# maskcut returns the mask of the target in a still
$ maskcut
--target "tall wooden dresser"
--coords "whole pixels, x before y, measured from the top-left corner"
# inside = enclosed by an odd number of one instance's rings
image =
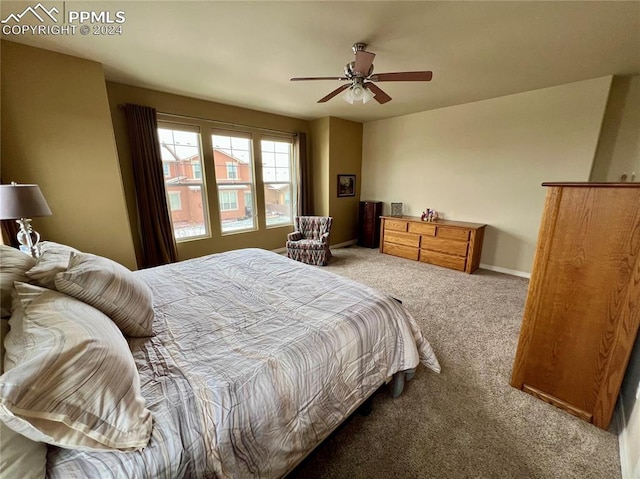
[[[380,219],[382,212],[383,202],[367,201],[361,201],[359,204],[358,229],[358,245],[370,248],[378,248],[380,240]]]
[[[511,385],[565,410],[603,429],[608,428],[640,323],[640,183],[543,183],[548,188],[516,356],[512,374]]]

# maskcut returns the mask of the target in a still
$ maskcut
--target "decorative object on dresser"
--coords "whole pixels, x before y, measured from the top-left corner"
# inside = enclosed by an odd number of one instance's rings
[[[383,202],[365,201],[361,201],[359,205],[358,228],[358,245],[361,246],[371,248],[378,248],[380,241],[380,218],[382,214]]]
[[[419,217],[401,216],[403,217],[383,216],[381,224],[381,239],[380,252],[471,273],[479,267],[484,231],[486,225],[482,224],[444,220],[425,222]]]
[[[548,189],[519,340],[512,373],[511,385],[560,408],[605,430],[609,427],[621,384],[640,324],[640,191],[640,183],[543,183]]]
[[[391,216],[396,217],[401,217],[402,213],[403,203],[399,202],[392,202],[391,205]]]
[[[436,210],[431,209],[427,208],[426,210],[422,212],[421,219],[423,221],[431,222],[436,221],[438,220],[440,216]]]

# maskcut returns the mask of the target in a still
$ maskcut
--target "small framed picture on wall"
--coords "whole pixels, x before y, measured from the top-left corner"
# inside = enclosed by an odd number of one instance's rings
[[[355,196],[355,189],[356,176],[354,175],[338,174],[337,191],[337,197],[344,197]]]

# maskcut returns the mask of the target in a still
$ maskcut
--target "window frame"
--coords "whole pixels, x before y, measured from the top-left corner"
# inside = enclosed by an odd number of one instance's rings
[[[200,189],[204,218],[205,234],[183,238],[176,238],[176,242],[181,243],[218,238],[228,235],[250,233],[268,229],[292,227],[297,210],[299,181],[299,160],[295,146],[295,133],[291,131],[282,131],[267,129],[256,126],[232,124],[212,119],[192,117],[157,112],[158,128],[191,131],[197,131],[200,151],[201,178],[195,178],[194,186]],[[213,134],[218,134],[230,137],[248,138],[250,142],[248,148],[251,159],[251,183],[241,182],[236,178],[227,178],[226,168],[217,173],[214,154],[217,149],[225,151],[223,147],[214,148]],[[284,142],[291,145],[289,161],[290,182],[263,181],[262,140]],[[223,230],[223,212],[218,191],[233,188],[233,184],[250,186],[236,188],[238,196],[238,210],[244,209],[244,217],[253,219],[253,227]],[[279,204],[287,198],[273,198],[266,188],[283,183],[290,185],[290,222],[267,225],[267,198],[272,200],[269,204]],[[231,155],[241,158],[241,162],[237,164],[237,176],[247,176],[243,169],[244,154],[233,155],[234,145],[227,145],[232,148]],[[232,217],[225,213],[227,227],[232,225],[227,222],[229,219],[242,220],[243,216]],[[170,214],[174,236],[176,231]],[[170,175],[180,173],[172,169]],[[220,189],[219,184],[227,185]],[[184,207],[184,198],[180,199]]]
[[[180,194],[181,210],[175,210],[171,208],[169,193],[181,193],[179,192],[170,192],[167,188],[166,179],[171,177],[164,177],[164,166],[165,162],[162,162],[163,166],[163,184],[165,191],[165,196],[169,212],[169,217],[172,227],[173,235],[176,243],[182,243],[204,239],[213,237],[210,223],[209,206],[209,198],[205,175],[201,173],[201,178],[189,178],[200,182],[196,184],[189,185],[190,190],[194,187],[199,188],[202,207],[202,211],[204,230],[204,234],[193,235],[185,237],[176,237],[176,229],[172,215],[172,211],[182,211],[182,199]],[[159,117],[157,123],[159,149],[163,148],[159,133],[160,129],[193,133],[197,134],[198,144],[198,152],[200,171],[203,172],[205,159],[203,153],[203,144],[201,130],[199,124],[179,122]]]
[[[219,221],[221,236],[246,233],[260,230],[260,223],[259,218],[256,213],[256,194],[258,181],[256,175],[257,163],[255,141],[255,136],[252,132],[237,128],[237,129],[220,128],[213,125],[209,130],[212,150],[215,182],[218,195],[218,203]],[[214,136],[224,136],[224,137],[245,139],[249,141],[248,150],[250,157],[249,167],[250,179],[249,181],[239,179],[240,173],[238,164],[224,161],[225,174],[224,178],[215,177],[216,165],[215,154],[216,146],[215,148]],[[247,189],[251,194],[252,203],[250,207],[252,222],[252,226],[244,228],[224,230],[223,219],[223,212],[232,211],[241,211],[239,197],[237,193],[239,189]],[[220,200],[222,191],[236,191],[236,210],[223,210]],[[231,163],[235,168],[236,178],[229,178],[229,166]],[[239,188],[235,190],[230,190],[228,186],[238,186]],[[221,186],[227,187],[224,190]]]
[[[262,181],[263,188],[266,192],[267,185],[289,185],[290,195],[290,222],[273,224],[269,225],[266,213],[267,205],[266,196],[265,199],[265,228],[270,229],[290,226],[294,224],[294,218],[297,212],[297,160],[295,152],[293,135],[283,135],[265,134],[260,136],[260,151],[261,155]],[[263,141],[269,141],[289,144],[289,181],[268,181],[264,179],[264,161],[262,157],[263,153],[262,144]],[[277,168],[274,157],[274,169],[277,176]]]

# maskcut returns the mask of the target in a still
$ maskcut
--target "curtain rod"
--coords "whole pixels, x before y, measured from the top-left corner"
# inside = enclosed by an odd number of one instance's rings
[[[272,133],[286,134],[290,134],[294,136],[298,136],[297,132],[278,130],[259,127],[215,120],[199,117],[184,115],[157,111],[157,114],[172,117],[185,119],[189,120],[193,120],[204,121],[232,127],[235,127],[260,131]],[[117,107],[122,110],[124,109],[124,104],[118,104]]]

